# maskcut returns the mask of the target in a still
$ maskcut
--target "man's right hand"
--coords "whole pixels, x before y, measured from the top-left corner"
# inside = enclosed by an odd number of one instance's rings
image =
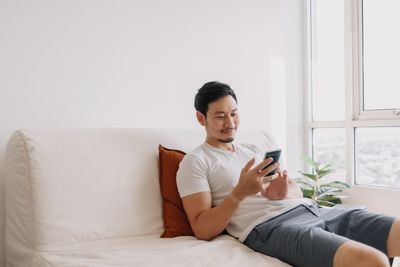
[[[256,160],[253,158],[245,165],[241,172],[238,184],[234,188],[231,193],[231,196],[238,202],[242,201],[245,197],[257,194],[259,192],[264,188],[268,187],[270,182],[278,176],[278,172],[270,176],[264,176],[274,170],[278,167],[278,164],[273,164],[270,166],[267,165],[273,161],[271,157],[264,160],[260,163],[252,168]]]

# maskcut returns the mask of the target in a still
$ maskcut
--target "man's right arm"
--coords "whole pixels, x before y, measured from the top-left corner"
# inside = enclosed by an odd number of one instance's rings
[[[212,199],[210,192],[200,192],[187,196],[182,199],[183,205],[193,231],[197,239],[204,240],[211,240],[222,232],[228,224],[232,216],[239,206],[240,200],[234,196],[233,192],[227,197],[217,206],[213,208],[211,207]]]
[[[182,198],[183,205],[193,231],[198,239],[205,240],[211,240],[222,232],[229,223],[232,216],[239,206],[240,202],[246,197],[258,193],[269,181],[276,177],[266,177],[264,176],[276,168],[276,164],[270,166],[263,170],[272,160],[270,157],[253,168],[254,159],[249,161],[242,170],[240,176],[238,184],[233,189],[229,195],[216,207],[212,207],[212,198],[210,192],[203,192],[192,194]]]

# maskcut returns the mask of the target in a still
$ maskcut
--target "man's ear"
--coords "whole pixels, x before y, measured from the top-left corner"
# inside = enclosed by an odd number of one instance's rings
[[[205,126],[206,122],[206,118],[201,112],[197,111],[196,112],[196,116],[199,123],[203,126]]]

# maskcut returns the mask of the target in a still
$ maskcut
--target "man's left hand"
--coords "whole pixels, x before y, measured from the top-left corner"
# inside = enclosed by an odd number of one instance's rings
[[[262,195],[267,198],[271,200],[278,200],[286,198],[288,196],[289,186],[289,180],[288,175],[286,170],[282,171],[281,169],[277,169],[278,175],[278,177],[272,181],[271,181],[269,185],[264,188],[261,192]]]

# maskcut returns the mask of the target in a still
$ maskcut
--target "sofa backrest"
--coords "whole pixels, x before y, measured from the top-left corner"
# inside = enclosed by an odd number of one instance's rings
[[[15,132],[9,141],[6,152],[6,214],[7,242],[21,242],[25,245],[34,248],[50,245],[65,244],[100,239],[161,233],[163,228],[161,201],[158,173],[158,143],[170,148],[188,151],[205,141],[203,129],[137,129],[92,129],[46,130],[40,131],[22,130]],[[238,137],[239,141],[266,146],[272,141],[264,131],[243,132]]]

